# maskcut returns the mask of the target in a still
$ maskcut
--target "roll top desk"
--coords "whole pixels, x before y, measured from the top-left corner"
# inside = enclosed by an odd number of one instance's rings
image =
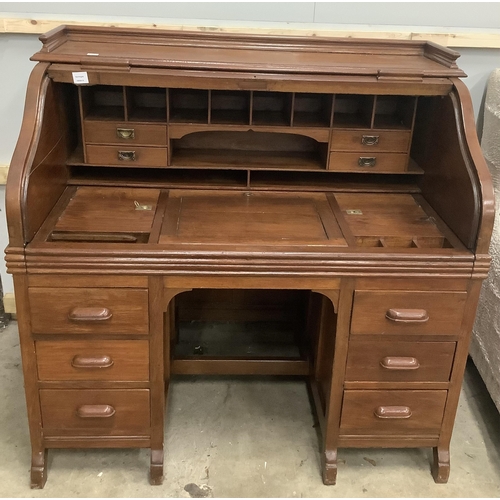
[[[433,447],[435,482],[448,481],[449,446],[481,283],[489,268],[488,249],[494,214],[492,186],[475,134],[471,101],[453,51],[425,42],[254,36],[63,26],[41,37],[43,47],[32,59],[38,61],[29,80],[24,117],[7,184],[7,212],[10,242],[6,252],[7,265],[14,278],[32,450],[31,486],[42,488],[46,480],[46,455],[49,448],[136,447],[151,448],[151,483],[160,484],[163,478],[163,429],[167,387],[173,374],[292,375],[307,379],[321,427],[322,472],[324,484],[335,484],[338,447]],[[186,321],[283,321],[297,345],[293,355],[214,355],[182,349],[182,326]]]

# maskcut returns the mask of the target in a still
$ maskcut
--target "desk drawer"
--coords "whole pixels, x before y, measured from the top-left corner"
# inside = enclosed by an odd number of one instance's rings
[[[143,289],[85,288],[38,288],[29,288],[29,300],[31,311],[32,332],[36,334],[148,334],[148,291]]]
[[[407,153],[410,141],[410,131],[378,131],[373,129],[359,130],[334,130],[332,132],[330,147],[331,151],[353,151],[366,153],[375,152],[388,152]]]
[[[145,147],[133,145],[111,146],[92,145],[86,144],[86,161],[91,164],[108,165],[114,165],[122,167],[147,166],[151,166],[158,167],[167,166],[167,148],[155,147]]]
[[[441,292],[421,291],[417,292],[395,291],[356,291],[355,294],[351,326],[351,333],[355,335],[362,334],[420,334],[443,335],[459,335],[467,294],[466,292]]]
[[[371,153],[362,151],[363,152],[330,152],[329,159],[328,169],[336,171],[350,171],[375,173],[380,172],[406,172],[409,159],[408,155],[403,153],[381,153],[375,152]]]
[[[430,434],[437,435],[440,431],[447,395],[447,390],[439,390],[433,391],[427,390],[405,391],[396,390],[384,391],[367,391],[349,390],[344,392],[340,431],[342,435],[395,435]]]
[[[141,123],[125,122],[92,121],[84,120],[84,130],[86,143],[102,144],[109,144],[153,146],[167,146],[167,129],[166,125],[147,124]]]
[[[113,341],[83,340],[75,341],[36,341],[36,347],[38,374],[39,380],[46,381],[63,381],[90,380],[113,381],[149,381],[149,342],[145,340]]]
[[[423,342],[350,340],[349,345],[346,373],[346,381],[372,381],[395,382],[445,382],[449,381],[456,346],[455,342]]]
[[[71,430],[72,434],[103,435],[150,435],[150,395],[148,389],[128,390],[87,390],[41,389],[40,394],[43,427],[45,433],[50,435],[64,434]]]

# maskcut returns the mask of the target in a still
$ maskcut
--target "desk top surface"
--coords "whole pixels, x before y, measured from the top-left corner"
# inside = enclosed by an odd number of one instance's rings
[[[313,250],[352,247],[398,249],[452,249],[458,245],[452,233],[435,219],[415,196],[410,194],[364,193],[301,193],[198,190],[175,189],[169,191],[150,188],[130,188],[81,186],[75,190],[48,233],[49,244],[108,243],[146,243],[151,246],[180,246],[203,247],[220,246],[245,249],[270,245],[274,247],[307,247]]]

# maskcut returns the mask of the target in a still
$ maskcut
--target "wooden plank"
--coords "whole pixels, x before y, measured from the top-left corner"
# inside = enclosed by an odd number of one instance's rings
[[[42,34],[64,24],[87,26],[140,28],[202,32],[208,30],[212,32],[279,35],[329,37],[347,37],[358,39],[425,40],[449,47],[480,48],[500,48],[500,33],[480,31],[462,32],[425,32],[401,30],[364,30],[320,29],[280,28],[262,28],[234,26],[210,26],[200,20],[200,26],[177,24],[118,22],[106,23],[102,22],[78,21],[62,17],[58,19],[44,19],[9,17],[2,17],[0,21],[0,33],[19,34]]]
[[[7,181],[8,172],[9,168],[9,165],[0,165],[0,185],[5,185]]]
[[[9,314],[16,314],[16,308],[15,297],[14,293],[6,293],[3,298],[3,303],[5,312]]]

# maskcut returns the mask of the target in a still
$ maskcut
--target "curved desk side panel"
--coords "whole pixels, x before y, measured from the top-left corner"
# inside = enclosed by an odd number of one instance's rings
[[[67,100],[61,85],[52,82],[46,73],[48,64],[39,63],[34,69],[29,80],[24,114],[20,136],[12,160],[7,184],[6,205],[10,242],[10,247],[22,247],[31,240],[66,187],[68,175],[66,161],[72,127],[68,126],[68,120],[66,104]]]

